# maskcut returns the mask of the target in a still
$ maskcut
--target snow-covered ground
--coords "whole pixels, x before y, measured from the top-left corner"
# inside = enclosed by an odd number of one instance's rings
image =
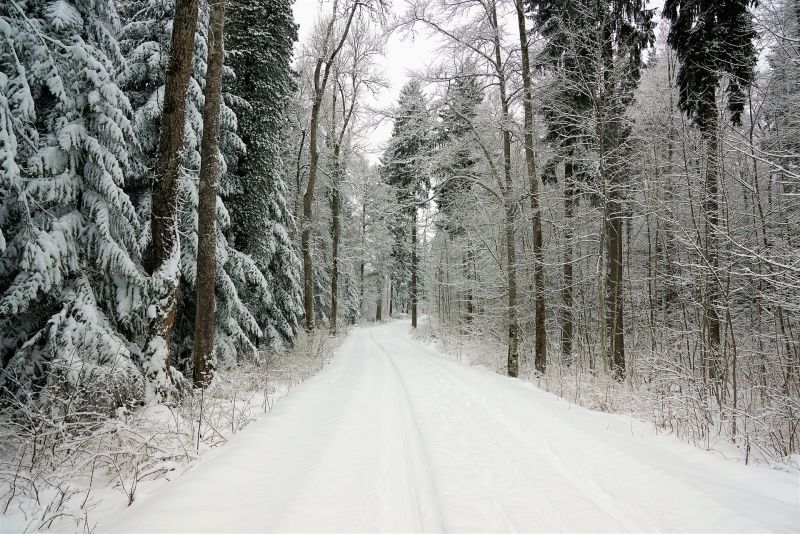
[[[371,531],[532,531],[609,532],[632,531],[796,531],[800,526],[800,482],[798,474],[733,463],[664,435],[655,435],[651,426],[627,417],[594,412],[573,405],[524,382],[460,364],[411,339],[407,321],[354,329],[327,368],[293,392],[272,411],[237,435],[228,445],[212,452],[187,474],[148,493],[139,494],[131,507],[100,519],[99,530],[109,532],[153,531]]]

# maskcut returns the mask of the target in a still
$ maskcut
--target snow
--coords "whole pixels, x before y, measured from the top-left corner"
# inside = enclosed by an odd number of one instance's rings
[[[227,446],[212,452],[185,476],[138,496],[132,506],[101,521],[100,532],[210,531],[458,531],[594,532],[651,531],[795,531],[800,524],[800,481],[797,474],[735,463],[653,431],[650,426],[631,418],[585,410],[524,382],[460,364],[410,338],[408,322],[395,321],[383,325],[353,329],[330,366],[296,390],[268,414],[237,435]]]

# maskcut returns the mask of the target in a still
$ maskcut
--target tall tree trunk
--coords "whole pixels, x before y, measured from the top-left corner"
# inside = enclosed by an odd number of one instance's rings
[[[507,370],[508,376],[517,377],[519,373],[519,367],[518,338],[519,334],[517,302],[516,258],[515,239],[515,203],[513,197],[513,183],[511,173],[511,132],[509,131],[510,117],[505,74],[502,60],[496,4],[492,2],[489,7],[490,23],[495,30],[494,35],[494,65],[499,84],[502,115],[503,177],[500,182],[504,212],[504,230],[506,245],[508,304],[508,339]]]
[[[331,227],[332,249],[331,282],[331,302],[330,325],[330,332],[335,335],[337,331],[338,311],[338,303],[339,253],[339,245],[341,229],[340,216],[340,182],[342,174],[340,159],[340,145],[338,144],[334,147],[333,154],[333,164],[331,202],[332,222]]]
[[[193,381],[195,387],[204,388],[212,379],[214,368],[215,283],[216,279],[216,207],[219,167],[219,140],[222,74],[224,57],[223,47],[225,0],[213,0],[211,4],[209,56],[206,78],[205,99],[203,114],[203,133],[201,141],[201,163],[199,179],[198,236],[196,288],[196,312],[194,334],[194,366]]]
[[[707,165],[703,196],[703,210],[705,218],[705,244],[703,252],[705,265],[704,287],[704,321],[706,328],[705,364],[709,377],[715,380],[719,379],[720,339],[720,321],[717,309],[719,302],[719,286],[717,278],[719,262],[718,257],[718,230],[719,216],[718,181],[719,163],[718,112],[713,89],[708,99],[707,125],[704,130],[707,152]]]
[[[301,236],[301,246],[303,258],[304,288],[304,307],[306,318],[306,329],[312,332],[315,328],[314,303],[314,282],[312,248],[312,225],[314,197],[319,159],[318,136],[319,117],[324,95],[335,58],[343,47],[356,13],[362,4],[356,0],[349,9],[347,19],[337,42],[333,49],[328,53],[331,38],[335,25],[338,6],[338,0],[334,0],[332,8],[332,16],[326,27],[322,53],[322,57],[317,58],[313,75],[313,92],[314,98],[311,111],[311,121],[309,131],[309,173],[307,186],[303,196],[303,216]]]
[[[315,327],[314,294],[313,288],[314,280],[311,236],[312,224],[314,195],[319,157],[318,138],[318,130],[319,116],[322,100],[322,90],[318,92],[312,107],[309,134],[309,175],[306,190],[303,196],[303,215],[301,235],[301,245],[303,261],[304,289],[304,307],[306,322],[307,331],[313,331]]]
[[[376,307],[376,322],[382,322],[383,292],[384,291],[383,286],[385,281],[385,277],[382,273],[378,272],[376,275],[376,294],[377,298]]]
[[[412,209],[412,213],[411,240],[412,244],[411,257],[411,285],[410,289],[411,297],[411,322],[413,328],[417,328],[418,298],[417,288],[418,278],[417,229],[417,210],[415,205]]]
[[[463,269],[466,282],[464,291],[465,309],[465,316],[464,321],[466,325],[472,324],[475,312],[473,300],[473,286],[472,271],[471,267],[474,262],[474,253],[471,244],[467,242],[467,250],[464,258],[463,259]]]
[[[623,315],[623,225],[622,206],[619,196],[619,183],[612,183],[607,204],[606,228],[607,250],[607,288],[609,295],[609,303],[608,328],[611,345],[612,372],[615,378],[622,379],[625,375],[625,365]]]
[[[359,301],[359,310],[363,312],[364,310],[365,280],[365,271],[366,237],[366,190],[365,195],[362,205],[361,214],[361,250],[360,273],[359,278],[360,282]]]
[[[608,188],[606,192],[604,217],[606,248],[606,281],[607,301],[606,329],[610,345],[610,364],[613,376],[621,380],[625,375],[624,331],[623,316],[623,238],[622,165],[619,157],[620,143],[620,124],[624,111],[615,79],[615,65],[612,23],[607,7],[598,4],[602,26],[603,86],[600,134],[601,156],[601,173]],[[613,4],[614,18],[618,21],[619,15],[616,11],[620,6]]]
[[[530,200],[533,242],[534,268],[534,290],[535,312],[534,326],[535,334],[535,369],[543,374],[546,369],[546,341],[544,287],[544,270],[542,229],[539,202],[538,181],[536,175],[535,154],[533,144],[533,114],[531,81],[528,39],[525,20],[525,11],[523,0],[515,0],[521,51],[523,90],[524,128],[524,138],[527,174],[530,187]]]
[[[564,210],[565,218],[564,241],[563,283],[562,292],[561,345],[563,360],[566,365],[572,365],[573,340],[573,248],[572,250],[575,199],[574,182],[574,164],[572,160],[573,154],[570,150],[564,169]]]
[[[154,293],[155,313],[151,321],[148,343],[145,350],[146,374],[149,382],[154,385],[156,395],[166,399],[171,388],[170,348],[177,301],[179,270],[179,247],[177,231],[177,187],[178,169],[181,163],[185,117],[185,98],[191,73],[194,41],[198,12],[198,0],[176,0],[172,32],[170,57],[166,75],[164,99],[157,157],[156,172],[152,195],[151,229],[153,242],[153,263],[151,271]]]

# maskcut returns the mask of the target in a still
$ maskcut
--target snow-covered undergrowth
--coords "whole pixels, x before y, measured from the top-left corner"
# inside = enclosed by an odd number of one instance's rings
[[[91,397],[102,393],[79,388],[66,392],[55,387],[39,396],[36,402],[16,399],[4,405],[0,417],[0,532],[29,532],[42,529],[91,532],[98,521],[133,502],[138,495],[178,476],[191,467],[206,453],[226,443],[228,439],[261,415],[270,411],[275,403],[295,386],[312,376],[328,363],[338,340],[321,333],[313,337],[300,335],[294,349],[284,352],[261,353],[261,362],[242,363],[233,368],[219,371],[208,389],[195,392],[172,404],[150,404],[130,409],[120,408],[113,415],[92,410]]]
[[[637,360],[635,376],[619,383],[608,371],[589,369],[587,365],[564,365],[559,361],[549,361],[545,375],[535,372],[531,347],[522,344],[520,354],[520,378],[578,405],[597,411],[628,415],[653,424],[656,431],[672,433],[681,439],[732,460],[745,463],[757,462],[781,469],[800,470],[800,456],[785,453],[798,431],[800,408],[800,400],[770,394],[764,389],[757,400],[740,393],[738,407],[734,410],[730,399],[726,400],[725,411],[721,412],[716,401],[709,401],[705,384],[696,376],[682,372],[668,365],[669,358],[650,355]],[[444,327],[435,319],[426,316],[419,324],[417,337],[435,345],[437,350],[465,364],[482,367],[501,374],[506,372],[506,347],[503,340],[473,333],[457,332]],[[560,347],[549,347],[550,354],[557,354]]]

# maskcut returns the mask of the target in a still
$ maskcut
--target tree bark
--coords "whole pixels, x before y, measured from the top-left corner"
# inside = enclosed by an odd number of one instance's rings
[[[196,31],[198,11],[198,0],[176,0],[171,41],[171,51],[166,75],[164,98],[156,166],[156,172],[152,195],[151,230],[153,242],[153,262],[150,272],[153,284],[155,312],[151,320],[148,343],[145,352],[147,380],[154,384],[156,395],[168,399],[172,376],[170,365],[170,348],[177,301],[179,270],[179,246],[177,230],[177,187],[178,169],[182,161],[183,136],[185,123],[185,99],[191,73],[194,41]]]
[[[618,183],[614,183],[611,187],[607,204],[606,228],[607,250],[607,289],[610,297],[608,321],[608,328],[611,345],[612,373],[617,380],[625,377],[625,365],[623,311],[623,250],[622,205],[619,198]]]
[[[205,388],[213,376],[214,364],[215,289],[216,281],[216,207],[219,167],[219,140],[222,74],[224,57],[223,47],[225,0],[212,0],[211,5],[210,21],[209,56],[206,78],[205,99],[203,114],[203,133],[201,141],[201,161],[199,181],[198,230],[197,273],[196,282],[196,312],[194,334],[194,366],[193,381],[195,387]]]
[[[533,245],[534,265],[534,290],[535,312],[534,326],[535,334],[535,369],[543,374],[546,370],[546,339],[544,289],[544,271],[542,230],[535,156],[533,145],[533,113],[529,50],[525,18],[524,4],[522,0],[515,0],[520,44],[523,88],[524,128],[524,138],[527,174],[530,187],[530,199]]]
[[[331,226],[332,248],[331,285],[331,301],[330,330],[331,334],[336,335],[337,331],[338,311],[338,297],[339,257],[339,244],[341,231],[340,214],[340,182],[341,178],[340,145],[337,144],[334,148],[333,153],[333,164],[331,202],[332,221]]]
[[[705,294],[704,309],[706,332],[706,366],[709,377],[715,380],[719,378],[720,322],[717,309],[719,302],[719,289],[717,277],[719,263],[718,258],[718,225],[719,221],[718,176],[719,161],[718,146],[718,113],[713,89],[707,106],[709,108],[706,126],[703,132],[707,149],[707,169],[704,183],[703,208],[705,219],[705,235],[704,258],[706,274],[704,278]]]
[[[418,276],[417,233],[417,209],[415,204],[412,210],[411,238],[412,243],[411,258],[411,285],[410,289],[411,303],[411,320],[412,328],[417,328],[418,298],[417,288]]]
[[[573,339],[573,248],[572,250],[574,207],[575,202],[574,195],[574,165],[571,152],[565,164],[564,173],[564,208],[565,218],[564,241],[563,283],[562,292],[561,344],[563,361],[567,366],[572,364]]]
[[[503,178],[499,184],[501,190],[504,209],[504,229],[506,245],[508,304],[508,334],[507,375],[517,377],[519,373],[517,291],[515,236],[515,208],[512,196],[513,183],[511,173],[511,134],[509,130],[510,116],[505,74],[503,69],[496,4],[492,2],[489,6],[489,12],[490,22],[495,30],[494,35],[494,42],[495,68],[499,83],[502,114],[503,174]]]

